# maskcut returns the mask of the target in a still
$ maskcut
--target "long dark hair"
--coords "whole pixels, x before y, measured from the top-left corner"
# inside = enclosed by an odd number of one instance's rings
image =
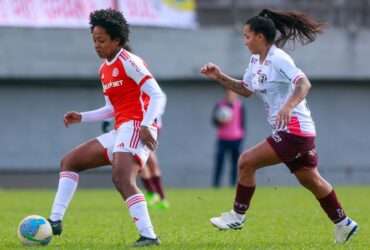
[[[283,47],[288,40],[296,41],[298,40],[302,45],[312,42],[316,39],[317,34],[322,32],[322,30],[325,24],[317,21],[311,17],[308,16],[303,13],[296,11],[289,11],[283,12],[277,11],[273,11],[269,9],[263,9],[257,16],[253,17],[245,22],[250,26],[251,30],[257,33],[262,33],[265,37],[268,43],[275,43],[279,47]],[[277,39],[276,37],[278,30],[280,35]]]

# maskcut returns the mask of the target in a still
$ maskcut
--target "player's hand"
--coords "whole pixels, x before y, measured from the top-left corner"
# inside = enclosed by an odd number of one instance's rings
[[[292,111],[290,108],[284,106],[278,113],[277,116],[276,120],[276,124],[275,125],[278,130],[285,129],[286,127],[289,123],[291,119],[291,115]]]
[[[213,63],[208,63],[201,67],[200,73],[201,73],[206,76],[214,80],[217,80],[222,74],[222,72],[219,66]]]
[[[71,111],[72,112],[67,112],[64,116],[64,123],[65,127],[67,127],[71,124],[80,123],[82,118],[81,114],[79,112]]]
[[[151,150],[153,151],[155,150],[157,146],[157,142],[153,136],[152,135],[149,128],[146,126],[141,126],[140,129],[140,138],[145,145]]]

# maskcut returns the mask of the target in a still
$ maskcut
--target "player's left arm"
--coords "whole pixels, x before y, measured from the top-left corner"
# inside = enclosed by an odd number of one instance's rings
[[[291,119],[291,114],[294,108],[305,98],[309,91],[311,87],[311,83],[302,71],[298,68],[296,66],[291,58],[282,56],[274,59],[273,61],[273,65],[278,72],[284,77],[288,79],[294,87],[293,91],[284,104],[281,108],[277,115],[276,122],[276,126],[278,129],[282,129],[286,127],[289,123]]]
[[[166,103],[166,96],[160,88],[158,84],[154,78],[150,78],[142,85],[141,90],[150,97],[149,106],[148,104],[147,110],[144,114],[143,120],[141,124],[140,135],[141,140],[152,150],[155,150],[157,146],[157,142],[150,132],[149,127],[152,126],[156,118],[161,116],[164,112],[165,107]]]
[[[140,137],[144,144],[148,146],[151,150],[155,150],[157,143],[155,139],[152,135],[150,131],[149,127],[152,126],[156,118],[161,116],[164,111],[166,103],[166,97],[164,93],[159,86],[156,80],[152,76],[143,61],[135,57],[133,57],[126,60],[122,61],[124,65],[127,75],[137,83],[140,87],[142,92],[143,92],[150,97],[150,100],[148,106],[141,123],[140,133]]]
[[[291,114],[293,109],[306,97],[311,87],[311,84],[307,77],[302,77],[297,81],[294,89],[293,92],[283,106],[279,112],[277,116],[277,121],[276,121],[278,129],[279,128],[284,128],[289,122],[291,118]]]

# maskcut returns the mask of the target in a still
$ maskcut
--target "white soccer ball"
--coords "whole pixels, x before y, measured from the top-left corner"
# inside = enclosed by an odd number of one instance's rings
[[[24,245],[48,245],[52,238],[52,229],[50,224],[44,217],[37,215],[30,215],[23,219],[20,223],[18,227],[17,233],[20,240]]]
[[[229,107],[224,105],[217,108],[216,113],[216,120],[221,123],[225,123],[229,122],[232,118],[232,109]]]

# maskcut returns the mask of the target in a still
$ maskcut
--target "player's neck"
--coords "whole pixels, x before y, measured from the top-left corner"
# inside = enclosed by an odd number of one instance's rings
[[[121,50],[121,47],[118,47],[111,56],[107,58],[108,62],[111,62],[117,55]]]
[[[260,64],[264,64],[263,63],[265,60],[268,54],[270,49],[272,46],[273,45],[268,45],[264,48],[263,48],[259,54],[259,60]]]

